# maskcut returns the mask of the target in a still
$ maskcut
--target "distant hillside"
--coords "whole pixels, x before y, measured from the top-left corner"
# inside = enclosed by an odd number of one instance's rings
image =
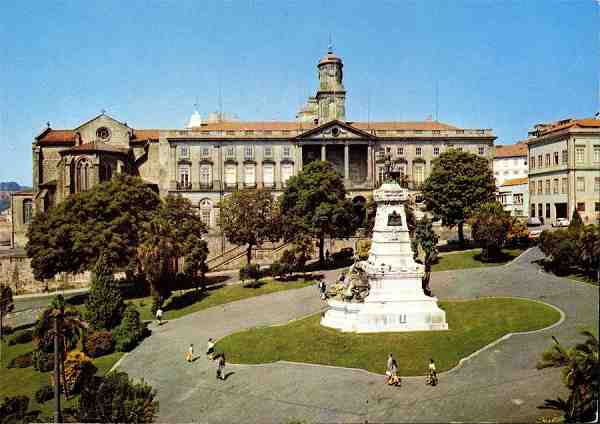
[[[0,212],[8,208],[10,199],[10,192],[23,191],[30,191],[32,187],[22,186],[15,182],[11,181],[9,182],[0,182]]]

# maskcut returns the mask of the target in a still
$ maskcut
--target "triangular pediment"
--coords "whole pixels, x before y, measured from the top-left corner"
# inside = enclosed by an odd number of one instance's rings
[[[298,135],[297,140],[334,140],[338,139],[342,140],[355,139],[371,139],[376,138],[374,135],[357,128],[348,123],[336,120],[333,120]]]
[[[132,133],[132,129],[125,124],[102,112],[101,114],[89,120],[82,124],[74,130],[77,135],[77,145],[95,142],[107,143],[114,145],[128,146]]]

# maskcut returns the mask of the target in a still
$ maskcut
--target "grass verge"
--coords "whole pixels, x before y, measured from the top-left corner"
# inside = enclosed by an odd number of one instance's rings
[[[213,287],[205,290],[197,295],[194,290],[189,290],[181,294],[174,293],[165,303],[163,318],[164,320],[174,319],[205,309],[215,306],[252,297],[285,290],[301,288],[316,283],[314,280],[303,280],[283,282],[271,279],[265,279],[256,287],[245,287],[240,284]],[[143,320],[152,320],[154,317],[151,311],[152,303],[152,297],[145,297],[129,300],[128,302],[136,306]]]
[[[504,249],[501,256],[497,259],[493,261],[483,261],[481,258],[481,254],[480,250],[461,251],[454,253],[450,253],[439,257],[437,263],[433,264],[432,268],[432,272],[481,267],[496,266],[508,263],[520,255],[525,249],[514,248],[516,249]]]
[[[320,314],[279,326],[252,329],[228,336],[218,342],[217,350],[227,353],[228,362],[254,364],[275,362],[280,360],[358,368],[378,373],[384,373],[388,353],[393,352],[398,361],[401,375],[426,375],[429,358],[435,359],[438,370],[443,371],[456,366],[459,360],[508,333],[536,330],[548,326],[560,320],[560,313],[550,306],[522,299],[491,298],[463,301],[440,301],[440,307],[446,311],[449,327],[448,331],[365,334],[344,333],[320,326]]]

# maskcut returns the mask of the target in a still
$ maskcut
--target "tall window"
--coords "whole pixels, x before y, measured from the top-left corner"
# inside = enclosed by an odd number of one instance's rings
[[[256,177],[255,168],[256,168],[254,164],[248,164],[244,165],[244,185],[247,187],[255,187],[256,183]]]
[[[568,150],[562,150],[562,164],[566,165],[568,162]]]
[[[543,193],[543,183],[540,179],[537,183],[538,185],[538,189],[537,191],[538,195],[544,194]]]
[[[178,177],[179,189],[189,189],[191,180],[190,177],[190,169],[189,165],[179,165],[179,175]]]
[[[559,154],[558,152],[554,152],[553,157],[554,161],[553,162],[554,165],[558,165],[559,163]]]
[[[282,157],[285,158],[291,158],[291,147],[289,146],[284,146],[282,152]]]
[[[534,195],[535,193],[535,181],[531,180],[529,186],[529,190],[531,195]]]
[[[274,165],[270,163],[268,163],[263,165],[263,184],[266,188],[270,188],[274,186]]]
[[[594,180],[594,192],[598,193],[599,191],[600,193],[600,177],[595,177]]]
[[[235,147],[233,146],[228,146],[226,149],[226,157],[231,159],[235,157]]]
[[[568,182],[567,178],[563,177],[561,180],[561,193],[566,194],[567,192]]]
[[[212,202],[208,199],[202,199],[200,202],[200,215],[202,222],[206,225],[207,229],[211,227],[211,220]]]
[[[577,177],[576,186],[577,193],[578,192],[584,192],[585,190],[585,178],[583,177]]]
[[[558,178],[557,178],[553,180],[553,194],[558,194],[559,192],[559,182]]]
[[[513,197],[514,204],[521,205],[523,204],[523,194],[521,193],[515,193]]]
[[[478,151],[479,155],[484,155],[485,151],[484,147],[478,147]]]
[[[180,158],[185,159],[189,158],[189,148],[186,146],[180,146],[179,149],[179,154]]]
[[[234,164],[227,164],[225,167],[225,185],[231,187],[235,186],[237,182],[237,166]]]
[[[416,156],[421,156],[422,154],[422,148],[420,147],[416,147],[415,152]]]
[[[539,204],[538,205],[538,217],[543,217],[543,204],[541,203]]]
[[[24,224],[28,224],[31,222],[33,215],[32,200],[30,199],[25,199],[23,202],[22,206],[23,210],[23,222]]]
[[[264,149],[264,157],[267,158],[271,158],[273,155],[272,147],[270,146],[265,146]]]
[[[281,178],[283,183],[285,184],[289,178],[293,175],[293,165],[288,163],[286,163],[281,165]]]
[[[252,160],[254,157],[254,153],[252,144],[248,146],[245,146],[244,151],[244,158],[247,160]]]
[[[202,187],[206,188],[210,186],[211,184],[211,165],[207,164],[203,164],[201,165],[200,166],[200,183]]]
[[[112,168],[110,164],[105,163],[100,166],[100,181],[102,182],[110,180],[112,177]]]
[[[531,169],[535,169],[535,156],[532,155],[530,158],[530,167]]]
[[[535,211],[536,213],[535,205],[536,204],[531,204],[531,217],[535,217]]]
[[[208,147],[203,147],[201,150],[201,156],[205,158],[209,157],[210,155],[210,148]]]
[[[89,189],[89,181],[90,163],[86,159],[82,159],[77,163],[76,172],[76,178],[77,192],[80,192]]]
[[[576,146],[575,150],[576,152],[576,162],[579,163],[584,163],[585,159],[585,146]]]
[[[542,168],[542,155],[538,155],[537,158],[537,166],[538,168]]]
[[[598,163],[600,163],[600,145],[594,145],[593,150],[593,162],[597,164]]]
[[[550,194],[550,190],[551,182],[550,180],[546,180],[545,183],[545,194]]]
[[[433,150],[433,156],[439,156],[440,151],[439,147],[434,147]]]
[[[550,167],[550,163],[551,155],[548,153],[546,153],[545,156],[545,167]]]
[[[550,218],[551,216],[551,205],[547,203],[546,206],[546,218]]]
[[[424,169],[423,165],[415,165],[414,169],[415,173],[414,177],[415,179],[415,183],[418,185],[423,183],[424,179]]]
[[[403,156],[404,154],[403,147],[397,147],[397,155],[399,156]],[[439,147],[438,150],[439,152]],[[434,151],[435,153],[435,148]]]

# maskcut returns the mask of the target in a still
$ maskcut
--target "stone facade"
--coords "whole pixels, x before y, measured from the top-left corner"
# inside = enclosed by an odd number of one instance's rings
[[[520,178],[526,178],[528,174],[528,152],[527,145],[523,142],[512,145],[496,145],[493,165],[494,174],[497,186],[502,186],[505,180]]]
[[[577,120],[571,119],[537,126],[527,141],[529,158],[529,179],[530,201],[529,210],[530,216],[541,217],[548,223],[560,218],[571,218],[573,210],[577,210],[585,224],[600,223],[600,120],[591,118]]]

